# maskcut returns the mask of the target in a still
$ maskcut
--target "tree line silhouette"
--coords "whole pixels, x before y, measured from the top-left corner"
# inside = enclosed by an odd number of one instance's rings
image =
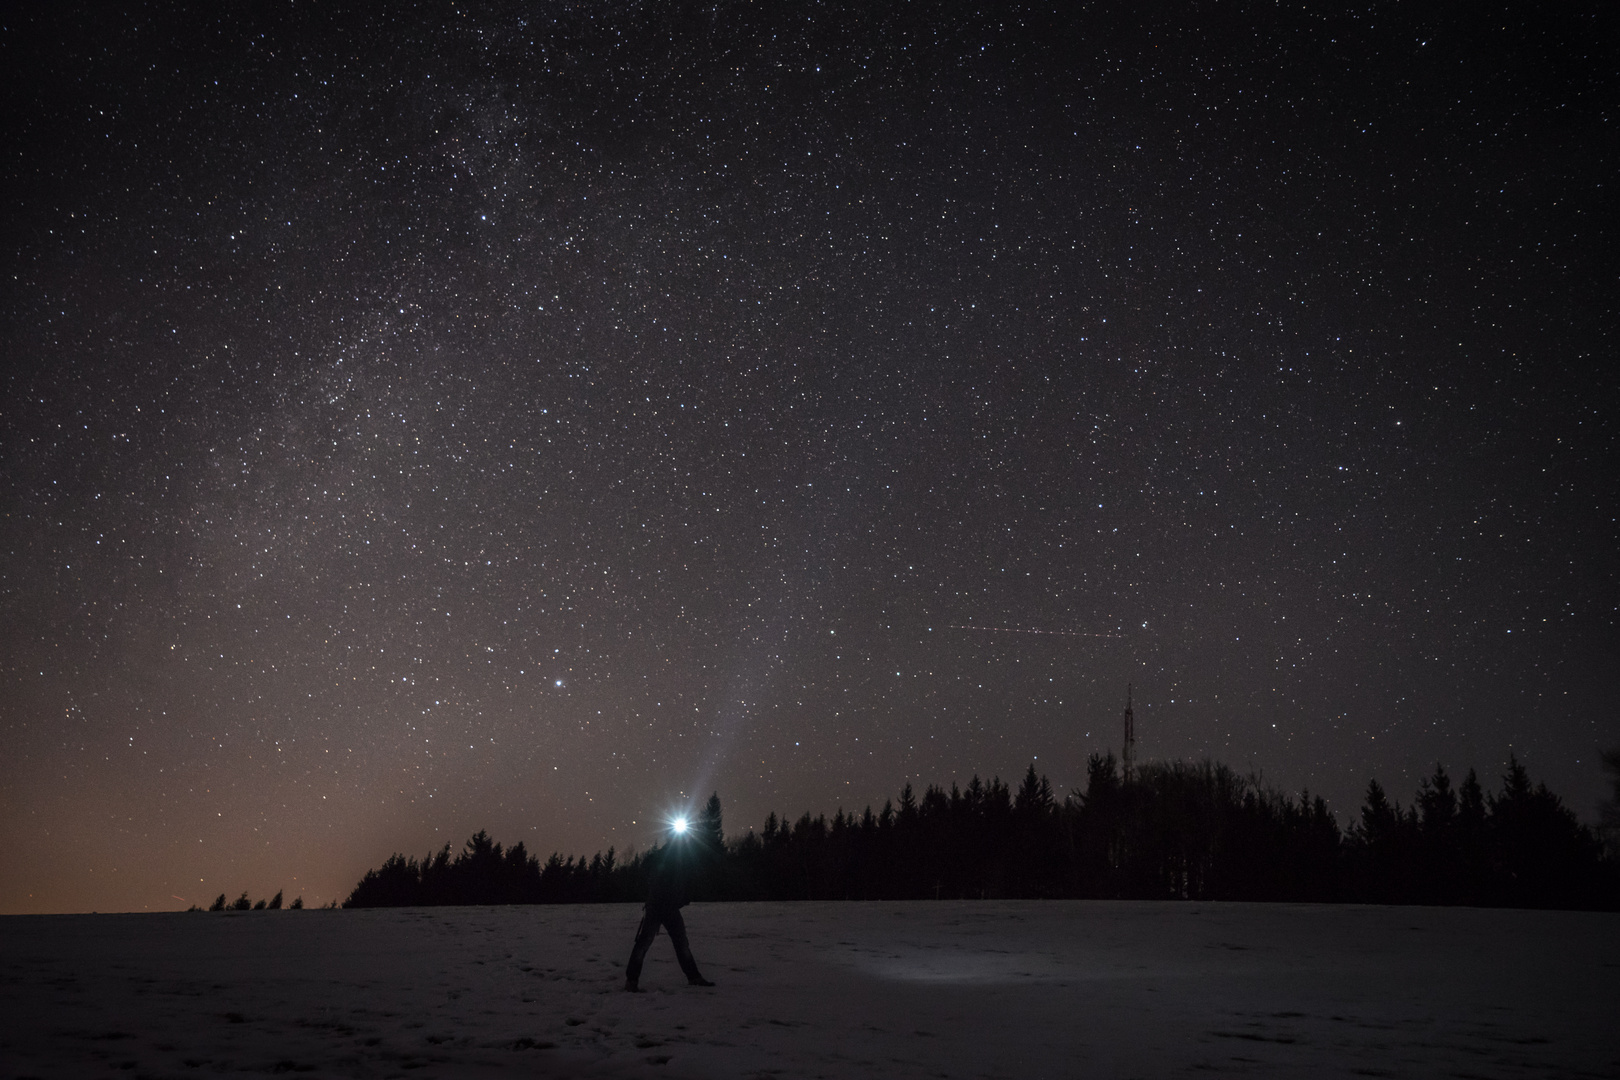
[[[1407,807],[1391,800],[1377,780],[1370,781],[1359,817],[1342,829],[1322,797],[1280,793],[1217,763],[1149,763],[1124,778],[1111,754],[1090,758],[1085,792],[1057,801],[1048,780],[1030,767],[1016,791],[997,778],[985,783],[975,776],[965,788],[929,786],[919,799],[909,782],[881,811],[800,817],[790,824],[771,812],[761,830],[725,841],[719,796],[712,796],[692,828],[711,857],[694,894],[700,900],[1047,898],[1110,898],[1401,903],[1620,909],[1620,859],[1550,791],[1512,758],[1497,792],[1486,793],[1472,769],[1459,785],[1438,764]],[[621,860],[612,848],[587,860],[551,854],[543,863],[520,843],[505,849],[480,830],[452,857],[449,844],[419,860],[396,854],[361,879],[343,907],[602,902],[643,899],[646,885],[643,855]],[[1620,801],[1620,758],[1616,755],[1616,796]]]
[[[262,910],[280,910],[283,906],[283,891],[279,890],[270,900],[261,899],[256,903],[250,902],[246,890],[233,901],[227,901],[226,894],[221,893],[206,910],[198,905],[191,905],[186,911],[193,912],[207,911],[212,912]],[[305,907],[301,896],[294,899],[287,907],[291,910],[301,910]],[[335,900],[332,906],[336,906]]]

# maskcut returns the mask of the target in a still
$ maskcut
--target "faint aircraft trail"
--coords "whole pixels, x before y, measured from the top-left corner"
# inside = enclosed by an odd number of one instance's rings
[[[965,629],[992,632],[1005,632],[1068,636],[1080,636],[1121,639],[1126,635],[1111,632],[1105,633],[1005,627],[988,626],[972,624],[945,624],[946,628]]]

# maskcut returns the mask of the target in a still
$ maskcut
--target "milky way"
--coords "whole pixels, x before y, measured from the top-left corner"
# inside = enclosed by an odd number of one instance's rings
[[[1436,759],[1492,780],[1513,752],[1588,817],[1601,788],[1595,748],[1620,742],[1616,697],[1614,14],[1600,5],[1421,18],[1400,12],[1159,14],[938,13],[861,4],[813,9],[645,4],[334,16],[297,8],[89,18],[27,7],[3,17],[7,99],[0,672],[0,911],[175,907],[246,889],[330,900],[393,850],[417,854],[482,828],[541,852],[647,847],[668,810],[718,790],[731,833],[779,812],[879,805],[900,786],[1038,769],[1072,791],[1090,753],[1117,749],[1127,683],[1134,683],[1140,757],[1220,759],[1282,787],[1324,792],[1346,822],[1373,774],[1404,799]]]

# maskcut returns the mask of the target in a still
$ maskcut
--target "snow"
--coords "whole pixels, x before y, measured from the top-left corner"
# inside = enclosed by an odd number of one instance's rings
[[[377,1077],[584,1076],[623,1077],[1155,1077],[1190,1072],[1249,1072],[1283,1076],[1620,1076],[1620,914],[1461,909],[1102,902],[696,904],[685,910],[694,950],[714,989],[686,987],[665,937],[653,947],[639,996],[622,992],[622,971],[640,912],[631,905],[0,917],[0,1076],[193,1076],[219,1073]]]

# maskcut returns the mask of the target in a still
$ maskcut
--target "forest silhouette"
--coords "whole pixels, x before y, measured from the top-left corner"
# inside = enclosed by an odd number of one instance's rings
[[[725,840],[718,794],[711,797],[692,830],[714,855],[693,896],[700,900],[877,900],[991,898],[1101,898],[1380,903],[1620,909],[1620,859],[1543,784],[1533,784],[1523,765],[1511,759],[1498,791],[1486,793],[1472,769],[1459,785],[1438,764],[1407,807],[1391,800],[1377,780],[1370,781],[1359,817],[1343,830],[1321,797],[1282,794],[1217,763],[1148,763],[1125,779],[1112,755],[1090,757],[1085,792],[1058,802],[1047,779],[1030,767],[1016,791],[998,779],[927,789],[918,799],[910,783],[880,811],[800,817],[790,824],[770,813],[761,831]],[[621,860],[612,848],[587,860],[551,854],[543,863],[520,843],[505,849],[481,830],[453,857],[449,844],[419,860],[396,854],[365,875],[342,906],[351,908],[429,905],[613,902],[644,899],[646,854]]]

